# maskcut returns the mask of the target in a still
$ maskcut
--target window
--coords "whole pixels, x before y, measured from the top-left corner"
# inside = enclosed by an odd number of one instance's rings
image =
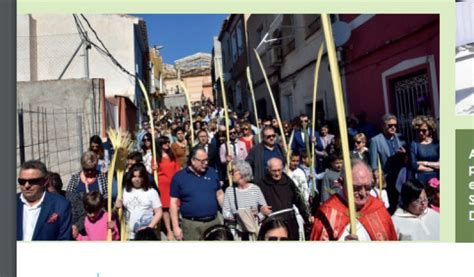
[[[242,21],[239,20],[236,30],[237,36],[238,55],[239,56],[243,53],[244,49],[243,36],[243,32]]]
[[[305,38],[307,38],[316,32],[321,28],[321,20],[320,15],[314,14],[309,14],[302,16],[304,17],[305,31]]]
[[[237,42],[236,31],[232,32],[231,36],[232,54],[232,61],[234,64],[237,60],[238,56]]]
[[[235,86],[235,100],[234,109],[238,110],[240,113],[242,110],[242,98],[241,85],[240,81],[238,81]]]
[[[285,56],[293,50],[295,49],[295,39],[294,32],[295,34],[294,21],[294,15],[283,15],[282,30],[282,38],[283,38],[282,42],[283,46],[283,56]]]

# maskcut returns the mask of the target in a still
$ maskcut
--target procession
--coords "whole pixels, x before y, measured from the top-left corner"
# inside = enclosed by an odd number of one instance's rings
[[[102,80],[93,86],[94,95],[83,93],[88,101],[83,115],[76,111],[77,128],[63,127],[64,134],[76,128],[79,135],[68,136],[68,148],[72,149],[70,140],[80,138],[76,154],[53,155],[47,137],[52,135],[47,127],[48,116],[45,108],[43,125],[47,129],[40,135],[40,127],[33,128],[34,108],[19,110],[19,143],[18,152],[17,241],[59,240],[92,241],[375,241],[438,241],[440,237],[440,152],[437,80],[430,75],[438,62],[436,54],[393,50],[385,50],[408,55],[379,70],[382,83],[369,82],[376,76],[368,70],[375,66],[355,55],[365,51],[349,51],[362,31],[364,22],[394,23],[379,15],[340,16],[321,14],[314,18],[307,15],[273,15],[266,31],[257,26],[265,15],[230,15],[225,18],[216,41],[230,39],[229,48],[222,45],[221,56],[212,60],[212,81],[198,89],[197,97],[192,96],[195,68],[186,69],[185,58],[176,63],[176,69],[169,81],[163,66],[163,76],[132,73],[112,55],[94,32],[100,44],[89,39],[86,31],[81,31],[84,40],[81,44],[106,52],[111,65],[132,81],[140,104],[129,113],[130,100],[122,96],[107,101]],[[287,86],[283,72],[292,55],[298,55],[298,36],[287,44],[285,27],[300,20],[321,26],[308,33],[301,34],[301,38],[317,37],[311,42],[309,63],[293,74]],[[435,43],[430,35],[439,36],[434,27],[440,18],[419,16],[410,27],[425,43]],[[281,39],[286,57],[275,66],[271,65],[276,41]],[[39,84],[28,85],[26,81],[20,88],[22,102],[36,102],[25,92],[38,90]],[[243,29],[240,19],[246,21],[247,43],[239,42],[245,36],[231,31],[226,36],[226,28]],[[163,100],[151,99],[150,86],[155,86],[158,95],[167,88],[171,91]],[[301,89],[306,95],[286,95],[285,88]],[[380,86],[378,97],[369,95],[370,86]],[[251,48],[253,27],[261,34]],[[242,55],[247,55],[248,65],[238,66]],[[80,129],[85,119],[90,118],[91,128]],[[74,18],[76,22],[90,22],[83,16]],[[31,156],[25,146],[31,136]],[[69,62],[61,75],[70,73]],[[225,52],[230,50],[230,63],[226,61]],[[413,68],[406,67],[405,59],[413,63]],[[118,107],[109,113],[110,102]],[[160,85],[151,85],[150,79],[156,79]],[[38,148],[34,148],[36,129]],[[62,172],[66,163],[71,170]],[[402,15],[399,22],[409,22]],[[418,22],[423,28],[413,28]],[[65,89],[59,85],[54,90]]]

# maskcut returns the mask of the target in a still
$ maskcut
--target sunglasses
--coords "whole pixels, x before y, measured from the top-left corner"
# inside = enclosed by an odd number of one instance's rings
[[[372,189],[372,185],[365,185],[353,184],[353,188],[354,192],[359,192],[363,190],[361,189],[365,189],[366,192],[368,192]]]
[[[147,141],[151,141],[151,139],[145,138],[142,140],[143,142]]]
[[[422,133],[426,133],[430,130],[426,129],[419,129],[418,132]]]
[[[281,237],[271,236],[266,239],[269,241],[287,241],[288,239],[288,237]]]
[[[264,137],[267,139],[274,138],[277,136],[275,135],[268,135]]]
[[[83,172],[87,174],[91,174],[96,172],[96,171],[95,167],[94,169],[83,169]]]
[[[364,142],[361,141],[355,141],[356,144],[360,144]]]
[[[39,177],[41,178],[24,179],[20,178],[17,179],[19,184],[19,185],[24,186],[28,181],[28,184],[32,186],[33,185],[41,185],[43,183],[44,179],[44,177]]]
[[[228,133],[231,135],[236,134],[236,132],[234,131]]]
[[[397,128],[397,124],[387,124],[388,128]]]
[[[249,128],[242,128],[242,130],[246,130],[245,131],[249,130]]]

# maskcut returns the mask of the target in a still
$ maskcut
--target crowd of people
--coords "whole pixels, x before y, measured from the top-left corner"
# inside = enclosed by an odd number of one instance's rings
[[[387,114],[381,120],[381,128],[367,121],[365,113],[347,118],[350,149],[350,157],[343,157],[342,142],[337,125],[325,121],[320,115],[314,123],[303,113],[291,122],[278,123],[274,118],[254,119],[249,112],[241,114],[229,110],[229,118],[225,118],[223,109],[206,102],[194,107],[191,116],[186,107],[157,110],[153,112],[153,118],[144,119],[139,130],[133,134],[134,148],[128,155],[122,191],[118,191],[116,174],[108,167],[115,151],[109,139],[96,136],[90,137],[90,147],[81,157],[80,170],[70,178],[67,186],[63,186],[59,174],[48,171],[44,163],[35,159],[21,164],[18,178],[19,191],[17,199],[17,240],[106,240],[109,236],[114,240],[379,240],[439,240],[440,189],[439,174],[439,142],[436,138],[436,122],[432,117],[421,115],[411,121],[417,138],[408,144],[397,131],[398,121],[395,115]],[[352,170],[352,190],[357,214],[356,230],[351,233],[346,179],[344,175],[344,159],[350,159]],[[108,211],[106,203],[112,197],[113,208]],[[124,210],[123,221],[119,220],[118,210]],[[108,176],[112,179],[112,185],[108,187]],[[153,143],[157,154],[153,155]]]

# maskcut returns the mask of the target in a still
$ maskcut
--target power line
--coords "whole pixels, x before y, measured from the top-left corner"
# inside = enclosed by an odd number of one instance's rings
[[[81,15],[88,27],[93,33],[95,37],[99,42],[102,45],[100,46],[95,43],[90,39],[85,31],[85,29],[80,19],[74,13],[74,16],[78,30],[81,35],[90,45],[95,47],[99,52],[101,54],[109,58],[113,63],[115,65],[121,70],[125,73],[129,75],[134,78],[138,78],[137,76],[131,73],[123,66],[120,63],[110,52],[105,45],[98,35],[96,31],[92,26],[86,17],[82,14]]]

